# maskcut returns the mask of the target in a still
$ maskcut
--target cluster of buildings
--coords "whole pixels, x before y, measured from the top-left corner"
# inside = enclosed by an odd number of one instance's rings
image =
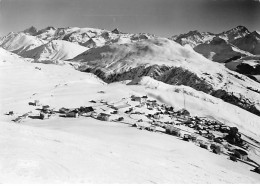
[[[109,103],[103,100],[99,101],[90,101],[94,104],[100,104],[102,105],[74,108],[72,109],[63,107],[56,111],[47,105],[40,105],[38,100],[29,103],[29,105],[38,106],[42,106],[40,112],[39,119],[47,119],[53,114],[58,113],[62,117],[76,118],[80,116],[91,117],[103,121],[116,121],[121,122],[126,120],[124,119],[131,119],[133,123],[132,126],[150,131],[156,131],[160,128],[162,132],[175,136],[181,137],[185,141],[193,142],[202,148],[210,150],[214,153],[219,154],[229,154],[231,160],[236,161],[239,159],[244,161],[248,161],[248,154],[246,150],[246,145],[241,136],[237,128],[230,127],[218,121],[195,116],[196,117],[191,116],[189,111],[185,109],[175,111],[174,107],[164,104],[160,104],[155,100],[151,100],[146,96],[137,96],[133,95],[129,98],[122,98],[123,102]],[[19,116],[16,121],[28,116],[28,114],[24,114],[23,116]],[[101,106],[104,106],[108,108],[100,110]],[[132,118],[133,115],[138,118]],[[10,116],[14,113],[11,111]],[[187,128],[184,131],[183,127]],[[141,125],[145,123],[145,126]]]

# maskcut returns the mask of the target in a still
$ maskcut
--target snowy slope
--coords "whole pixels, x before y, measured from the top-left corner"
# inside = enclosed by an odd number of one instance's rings
[[[195,47],[194,48],[195,51],[201,54],[207,58],[214,61],[222,63],[232,58],[239,56],[245,56],[245,52],[242,51],[233,46],[229,43],[223,39],[222,39],[219,37],[214,37],[209,43],[205,43],[198,45]]]
[[[255,31],[251,33],[245,36],[246,37],[239,38],[233,41],[232,44],[233,44],[239,48],[239,49],[250,52],[251,54],[258,55],[260,54],[260,34],[257,32]]]
[[[190,45],[197,52],[209,59],[218,62],[224,62],[227,60],[231,60],[238,57],[243,56],[252,56],[252,54],[258,54],[258,36],[256,31],[251,33],[246,27],[242,26],[238,26],[236,27],[218,34],[215,34],[207,32],[191,31],[186,34],[182,34],[171,37],[172,40],[177,42],[184,46],[185,45]]]
[[[32,58],[36,60],[46,59],[51,60],[65,60],[73,58],[79,54],[80,54],[88,50],[88,48],[69,42],[61,40],[52,40],[52,41],[33,49],[28,51],[23,54],[23,57],[30,58]]]
[[[249,33],[250,35],[250,32],[246,27],[242,26],[238,26],[236,27],[231,29],[227,31],[225,31],[221,33],[217,34],[217,36],[229,42],[231,42],[237,39],[242,38],[248,35]]]
[[[68,65],[60,66],[49,64],[49,65],[34,63],[30,63],[29,59],[25,60],[17,55],[0,48],[1,85],[0,90],[1,88],[1,108],[1,114],[3,114],[4,110],[7,105],[12,105],[16,106],[18,102],[24,104],[21,106],[22,110],[27,110],[28,103],[30,98],[33,94],[37,95],[39,92],[48,94],[48,97],[50,97],[52,91],[55,87],[60,86],[64,86],[64,84],[75,84],[79,83],[93,85],[99,84],[103,85],[105,83],[95,76],[96,75],[76,71],[74,68]]]
[[[188,44],[189,45],[193,48],[200,44],[205,43],[206,43],[212,39],[215,35],[211,33],[207,32],[200,32],[196,30],[195,31],[191,31],[185,34],[176,35],[171,37],[170,39],[184,46],[184,45]]]
[[[109,45],[89,50],[71,60],[72,61],[80,62],[82,65],[78,68],[83,71],[93,72],[104,80],[110,82],[126,80],[132,80],[137,77],[145,76],[149,76],[169,84],[178,85],[182,84],[213,95],[222,98],[222,91],[230,93],[239,99],[244,98],[245,103],[240,106],[254,105],[259,111],[260,107],[259,103],[260,99],[259,94],[251,90],[248,90],[247,87],[252,87],[260,90],[260,85],[247,77],[232,72],[225,68],[223,65],[215,63],[205,58],[192,50],[192,49],[184,47],[168,39],[158,38],[127,44],[118,45],[118,44]]]
[[[5,49],[13,52],[20,55],[24,55],[22,54],[27,51],[35,48],[46,43],[46,41],[45,41],[33,36],[25,34],[21,32],[22,33],[10,33],[6,36],[2,38],[0,38],[0,46]]]
[[[246,133],[251,135],[250,136],[260,140],[260,126],[258,122],[260,119],[260,117],[250,113],[235,106],[227,103],[221,100],[203,92],[194,89],[183,85],[179,86],[172,85],[166,84],[160,81],[155,80],[150,77],[140,77],[142,78],[137,78],[129,83],[127,85],[140,85],[146,87],[146,94],[155,98],[161,101],[161,102],[169,104],[173,106],[177,109],[182,109],[184,106],[184,98],[185,100],[185,108],[193,114],[191,115],[204,116],[211,117],[225,123],[227,125],[233,126],[237,126],[241,131]]]

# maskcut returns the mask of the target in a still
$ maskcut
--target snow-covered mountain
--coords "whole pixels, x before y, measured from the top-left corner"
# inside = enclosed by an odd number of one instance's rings
[[[123,33],[116,29],[112,31],[104,30],[105,29],[87,28],[70,27],[62,28],[57,28],[50,26],[40,30],[32,26],[33,27],[28,28],[23,31],[8,34],[8,35],[0,39],[0,46],[9,51],[11,51],[24,57],[39,59],[48,57],[48,59],[58,60],[72,58],[85,50],[89,48],[93,48],[115,43],[121,44],[134,42],[156,37],[156,36],[149,34],[144,33],[134,34]],[[71,53],[66,55],[65,53]]]
[[[260,34],[257,32],[255,31],[243,37],[237,39],[233,41],[232,40],[232,44],[236,46],[240,49],[248,52],[255,55],[260,55]]]
[[[33,27],[17,33],[12,33],[1,39],[1,46],[5,49],[12,51],[24,57],[34,59],[35,62],[52,63],[57,60],[67,60],[81,71],[85,71],[94,73],[107,82],[112,82],[126,80],[132,80],[138,77],[145,76],[149,76],[155,79],[171,85],[185,85],[223,99],[228,102],[234,104],[255,114],[259,115],[260,111],[258,92],[253,90],[260,90],[258,83],[244,76],[227,70],[224,66],[210,61],[213,60],[224,62],[229,61],[235,57],[250,56],[251,54],[238,48],[233,44],[229,43],[227,40],[235,41],[243,38],[249,31],[243,27],[240,27],[215,35],[211,33],[201,33],[195,31],[185,35],[180,35],[179,40],[185,45],[184,47],[171,40],[144,33],[134,34],[122,33],[117,29],[110,31],[101,29],[72,27],[62,28],[49,27],[39,30]],[[20,42],[24,36],[29,42]],[[187,45],[189,42],[196,48],[192,49]],[[196,52],[200,53],[211,60],[205,58]]]
[[[248,35],[249,33],[250,35],[250,32],[246,27],[242,26],[238,26],[236,27],[218,34],[216,35],[223,39],[229,42],[231,42],[237,39],[242,38]]]
[[[183,45],[190,45],[196,52],[203,54],[207,58],[217,62],[221,62],[222,63],[234,58],[236,59],[242,56],[251,56],[259,53],[259,35],[256,31],[250,32],[246,27],[242,26],[238,26],[234,28],[227,31],[222,32],[218,34],[215,34],[207,32],[191,31],[186,34],[182,34],[169,38]]]
[[[67,60],[73,58],[78,55],[88,50],[88,48],[69,42],[61,40],[53,40],[45,44],[35,48],[31,50],[26,51],[22,56],[26,58],[32,58],[36,60],[44,60],[42,59],[49,60]]]
[[[260,84],[247,77],[230,71],[220,64],[211,61],[187,47],[183,47],[172,41],[164,38],[158,38],[127,44],[115,44],[91,49],[79,55],[70,61],[78,62],[81,64],[78,70],[94,73],[107,82],[110,82],[135,79],[136,77],[149,76],[157,80],[174,85],[185,85],[223,99],[231,103],[239,106],[256,114],[260,115],[260,99],[259,94],[247,88],[252,87],[260,91]]]
[[[194,48],[195,47],[200,44],[206,43],[212,39],[212,38],[216,36],[212,33],[208,32],[200,32],[196,30],[195,31],[191,31],[185,34],[176,35],[171,37],[170,39],[171,39],[178,43],[182,45],[186,45],[187,44]]]
[[[34,36],[29,35],[22,32],[19,33],[10,33],[2,38],[0,38],[0,46],[5,49],[9,51],[13,52],[20,55],[24,55],[22,54],[27,51],[36,48],[48,42]]]
[[[209,59],[214,61],[223,63],[232,58],[236,57],[240,58],[241,56],[245,56],[250,53],[243,52],[245,51],[240,50],[236,47],[225,40],[219,37],[214,37],[210,42],[197,45],[194,49],[197,52],[201,54],[205,57]]]

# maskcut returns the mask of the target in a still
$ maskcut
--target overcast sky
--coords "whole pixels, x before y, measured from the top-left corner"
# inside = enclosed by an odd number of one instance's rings
[[[244,25],[250,30],[260,30],[260,0],[0,0],[0,36],[4,35],[11,31],[20,31],[33,25],[40,29],[47,26],[62,27],[74,26],[81,27],[91,27],[111,30],[117,28],[124,32],[136,33],[147,32],[162,36],[169,36],[190,31],[190,30],[209,31],[217,33],[234,27],[238,25]]]

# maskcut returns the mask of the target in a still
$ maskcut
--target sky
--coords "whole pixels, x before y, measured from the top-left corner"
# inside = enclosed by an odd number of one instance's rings
[[[31,26],[35,26],[38,29],[42,29],[48,26],[61,27],[75,26],[78,27],[88,27],[112,30],[117,27],[121,32],[138,33],[144,32],[166,37],[182,33],[186,33],[191,30],[207,31],[217,33],[233,28],[239,25],[245,26],[251,31],[257,30],[260,31],[260,0],[0,0],[0,36],[5,35],[12,31],[21,31]]]

